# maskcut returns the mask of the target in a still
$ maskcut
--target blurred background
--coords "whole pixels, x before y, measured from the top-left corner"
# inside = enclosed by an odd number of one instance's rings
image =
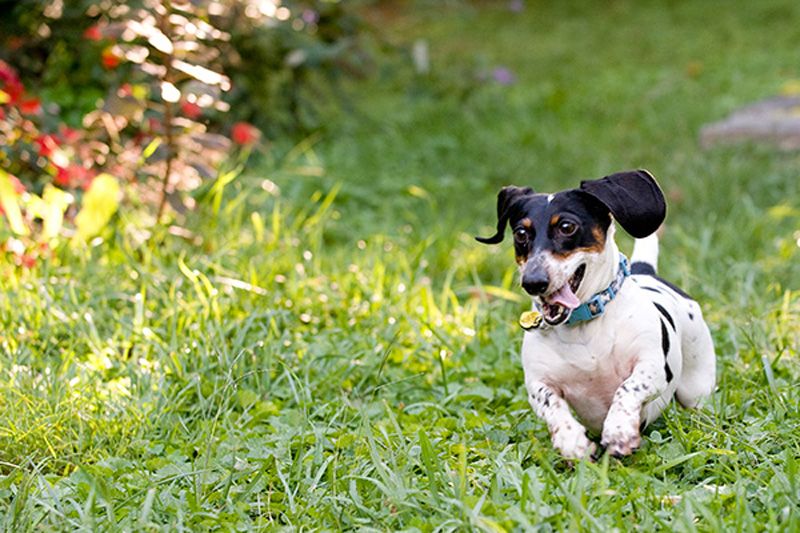
[[[320,524],[333,528],[431,529],[431,523],[495,530],[537,524],[556,529],[630,527],[628,509],[636,509],[639,528],[739,528],[769,523],[780,529],[798,525],[796,487],[788,464],[798,448],[797,385],[800,299],[800,4],[792,0],[731,1],[343,0],[0,0],[0,499],[9,506],[0,516],[15,527],[198,528]],[[609,477],[589,466],[551,476],[552,453],[546,428],[529,413],[519,364],[517,316],[531,305],[519,289],[510,245],[482,246],[472,236],[494,232],[496,191],[509,183],[555,192],[623,169],[649,168],[667,194],[669,204],[660,271],[700,300],[720,355],[720,388],[709,415],[670,409],[645,440],[642,451]],[[622,250],[630,253],[630,238],[618,232]],[[704,490],[712,482],[729,492]]]

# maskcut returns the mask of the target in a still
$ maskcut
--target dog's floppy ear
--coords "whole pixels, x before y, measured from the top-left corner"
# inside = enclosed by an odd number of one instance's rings
[[[581,182],[580,189],[603,203],[609,210],[613,216],[626,231],[635,238],[642,238],[651,234],[661,225],[666,215],[666,203],[663,193],[652,175],[646,170],[636,170],[612,174],[601,179]]]
[[[501,189],[497,198],[497,231],[495,235],[487,238],[475,237],[477,241],[486,244],[496,244],[501,242],[504,237],[505,227],[508,219],[510,208],[515,201],[523,196],[533,194],[533,189],[527,187],[523,188],[514,186],[508,186]]]

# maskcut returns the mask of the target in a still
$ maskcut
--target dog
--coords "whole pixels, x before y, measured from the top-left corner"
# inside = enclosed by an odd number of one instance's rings
[[[521,323],[525,329],[521,355],[529,401],[535,413],[546,422],[554,447],[567,459],[595,458],[598,450],[586,431],[601,436],[600,445],[617,458],[633,453],[641,443],[640,431],[659,416],[674,396],[683,407],[694,408],[713,393],[716,377],[716,358],[712,339],[698,303],[677,287],[657,276],[658,237],[655,233],[666,217],[666,201],[656,180],[646,169],[616,173],[597,180],[582,181],[579,187],[551,194],[537,194],[530,188],[504,187],[497,197],[497,232],[490,238],[475,237],[480,243],[495,244],[502,242],[507,224],[512,230],[522,288],[533,298],[534,310],[522,316]],[[630,267],[615,242],[615,222],[636,239]]]

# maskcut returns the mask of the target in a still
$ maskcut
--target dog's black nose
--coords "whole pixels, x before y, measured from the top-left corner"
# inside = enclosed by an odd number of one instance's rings
[[[549,278],[545,272],[541,271],[537,271],[529,273],[524,273],[522,277],[522,286],[530,295],[539,295],[544,293],[547,289],[549,285]]]

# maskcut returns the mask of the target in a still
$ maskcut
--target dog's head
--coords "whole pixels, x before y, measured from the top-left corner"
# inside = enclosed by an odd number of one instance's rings
[[[503,241],[506,224],[512,228],[517,262],[520,266],[522,287],[531,295],[538,298],[545,321],[552,325],[560,324],[567,320],[572,310],[598,290],[596,280],[607,272],[610,263],[618,260],[615,253],[611,258],[607,252],[607,245],[613,238],[612,216],[632,237],[641,238],[654,232],[664,220],[666,212],[664,196],[653,176],[644,169],[614,174],[601,179],[581,182],[580,187],[551,194],[537,194],[531,188],[505,187],[498,193],[497,208],[497,233],[489,238],[475,237],[480,243],[495,244]]]

